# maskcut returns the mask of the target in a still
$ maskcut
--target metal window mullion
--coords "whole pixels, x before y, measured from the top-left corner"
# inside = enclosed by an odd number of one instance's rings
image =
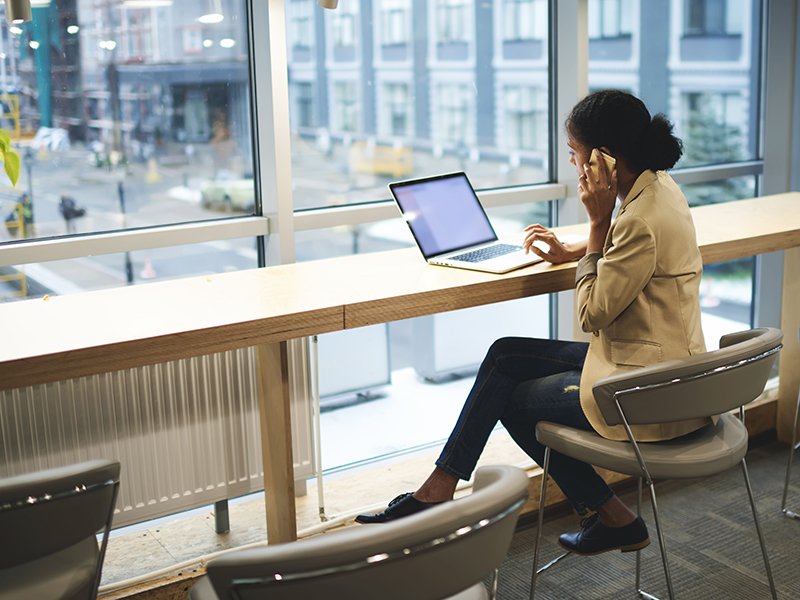
[[[171,225],[140,229],[116,231],[59,238],[37,239],[0,245],[0,266],[20,265],[60,260],[72,259],[131,251],[144,250],[210,242],[220,240],[269,235],[270,225],[268,218],[257,216],[239,218]]]
[[[761,175],[764,170],[764,162],[760,160],[752,160],[733,163],[677,169],[670,172],[673,179],[680,185],[687,185],[699,183],[720,181],[737,177]]]
[[[255,126],[254,147],[257,188],[262,214],[270,218],[271,234],[266,242],[265,266],[295,262],[294,224],[292,214],[293,202],[291,136],[290,132],[285,2],[277,0],[268,2],[252,1],[248,3],[250,14],[249,42],[251,50],[251,79],[253,114]]]
[[[586,222],[586,216],[580,204],[577,194],[577,178],[574,168],[570,163],[564,121],[572,108],[588,91],[589,46],[588,29],[588,0],[560,0],[550,2],[551,20],[551,136],[553,148],[551,152],[551,170],[554,180],[565,186],[566,193],[557,203],[553,225],[565,225]],[[574,307],[574,292],[570,290],[555,294],[551,307],[555,314],[552,320],[551,336],[560,339],[585,339],[577,323]]]
[[[398,217],[398,210],[393,202],[378,202],[345,207],[323,208],[296,212],[294,216],[294,228],[297,232],[346,225],[365,224]],[[518,187],[510,189],[487,190],[477,194],[483,206],[488,208],[517,205],[540,201],[553,201],[564,197],[566,186],[559,184],[545,184],[541,185]]]

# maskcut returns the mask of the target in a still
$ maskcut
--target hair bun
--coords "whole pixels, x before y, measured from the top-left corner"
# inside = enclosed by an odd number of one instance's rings
[[[673,134],[673,124],[661,113],[655,114],[642,132],[640,140],[640,148],[645,166],[653,171],[670,169],[677,163],[683,153],[683,142]]]

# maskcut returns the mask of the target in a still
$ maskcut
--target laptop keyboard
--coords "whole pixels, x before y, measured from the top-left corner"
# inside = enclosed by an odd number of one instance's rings
[[[521,246],[506,244],[498,244],[450,257],[450,260],[456,260],[475,263],[491,259],[507,254],[521,250]]]

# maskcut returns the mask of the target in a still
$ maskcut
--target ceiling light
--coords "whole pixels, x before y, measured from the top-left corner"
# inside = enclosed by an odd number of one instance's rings
[[[197,20],[204,24],[215,24],[224,20],[224,15],[222,14],[221,1],[219,0],[210,0],[207,4],[208,9],[205,14],[201,15]]]
[[[167,7],[172,5],[172,0],[124,0],[123,7],[130,9],[141,9],[154,8]]]
[[[213,46],[213,41],[210,39],[204,39],[202,43],[202,45],[206,48]]]
[[[228,38],[222,38],[219,43],[221,47],[226,48],[230,48],[234,47],[236,43],[234,39]]]
[[[68,33],[73,35],[78,33],[80,29],[79,26],[75,25],[69,25],[66,30],[67,32]]]
[[[20,24],[24,22],[31,21],[32,17],[30,0],[6,0],[5,7],[7,21],[11,24]]]
[[[39,48],[40,44],[39,42],[35,40],[31,40],[29,43],[30,48],[34,49],[35,50]]]

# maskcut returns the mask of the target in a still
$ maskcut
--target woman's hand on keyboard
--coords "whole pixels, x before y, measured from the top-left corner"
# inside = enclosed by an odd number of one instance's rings
[[[551,230],[539,224],[531,224],[524,229],[525,236],[522,244],[526,253],[533,252],[549,262],[556,264],[578,259],[586,253],[586,242],[570,244],[561,242]]]

